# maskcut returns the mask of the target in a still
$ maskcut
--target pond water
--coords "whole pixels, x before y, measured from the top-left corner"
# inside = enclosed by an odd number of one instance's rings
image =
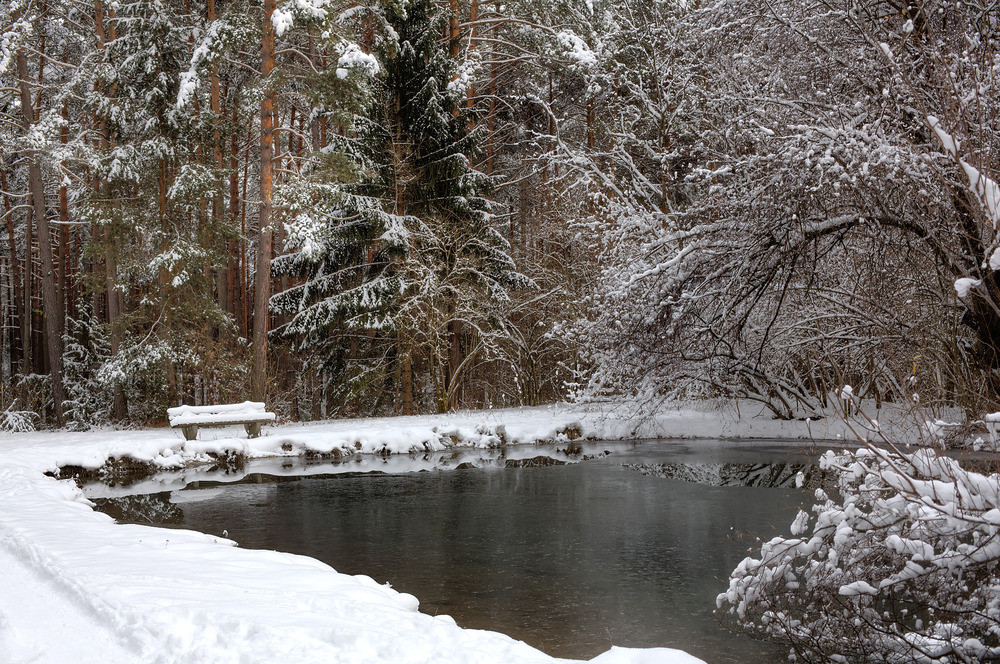
[[[784,661],[780,648],[723,630],[713,616],[716,595],[726,589],[728,574],[758,541],[787,532],[797,509],[825,479],[812,463],[816,456],[785,444],[702,441],[586,444],[581,451],[517,447],[506,452],[464,452],[458,455],[428,455],[410,465],[429,472],[373,472],[380,460],[332,465],[250,467],[237,483],[223,476],[200,476],[182,489],[129,497],[94,498],[100,508],[123,520],[188,528],[228,536],[244,547],[273,549],[312,556],[347,574],[364,574],[419,598],[423,613],[452,615],[462,627],[498,630],[559,657],[591,658],[613,645],[641,647],[662,646],[683,649],[713,664]],[[795,474],[807,473],[807,487],[794,489]],[[387,469],[408,468],[397,459],[383,462]]]

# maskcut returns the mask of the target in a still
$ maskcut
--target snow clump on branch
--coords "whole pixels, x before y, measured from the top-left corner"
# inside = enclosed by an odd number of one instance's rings
[[[373,55],[363,52],[357,44],[345,41],[341,41],[336,48],[340,55],[336,67],[336,76],[341,79],[346,79],[352,71],[359,71],[368,76],[376,76],[380,70],[378,62]]]
[[[564,50],[564,55],[572,60],[577,64],[587,67],[592,67],[597,65],[597,56],[590,48],[583,39],[569,31],[564,30],[555,35],[560,45]]]

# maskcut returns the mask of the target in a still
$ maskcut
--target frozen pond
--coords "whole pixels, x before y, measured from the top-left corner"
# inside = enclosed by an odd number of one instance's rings
[[[582,451],[518,447],[500,451],[465,451],[460,454],[301,466],[302,461],[252,464],[237,482],[219,474],[168,480],[168,486],[145,483],[146,496],[96,499],[101,508],[123,520],[188,528],[234,538],[242,547],[274,549],[316,557],[344,573],[363,574],[419,597],[424,613],[452,615],[461,626],[501,631],[559,657],[590,658],[613,645],[679,647],[713,664],[785,661],[776,647],[724,631],[713,618],[714,597],[726,588],[728,574],[757,539],[787,532],[796,510],[813,491],[792,486],[796,471],[806,470],[812,487],[823,480],[811,461],[816,457],[789,443],[698,441],[636,443],[586,443]],[[90,496],[122,493],[88,487]]]

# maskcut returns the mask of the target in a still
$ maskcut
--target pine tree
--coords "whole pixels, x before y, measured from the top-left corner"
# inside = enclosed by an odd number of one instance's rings
[[[369,385],[381,383],[386,377],[387,335],[393,325],[392,310],[402,286],[394,264],[403,259],[409,235],[404,218],[389,211],[382,197],[384,189],[377,174],[380,155],[372,153],[372,134],[379,128],[364,116],[372,103],[372,76],[379,71],[378,61],[351,42],[341,39],[331,44],[338,57],[336,64],[309,77],[306,89],[310,104],[327,127],[336,130],[321,149],[312,151],[312,166],[277,189],[276,200],[286,220],[283,226],[286,252],[272,262],[272,274],[294,280],[291,286],[271,298],[271,312],[290,319],[275,332],[285,338],[297,340],[300,350],[311,349],[323,358],[319,364],[331,388],[330,401],[343,404],[363,394]]]
[[[398,54],[387,59],[382,101],[387,153],[391,158],[389,174],[396,211],[416,219],[410,243],[410,257],[404,268],[406,286],[401,298],[398,325],[403,356],[422,352],[426,357],[439,413],[455,408],[463,376],[473,364],[494,349],[497,339],[506,335],[505,321],[497,315],[497,306],[508,301],[510,288],[529,286],[530,282],[517,272],[506,240],[495,230],[487,195],[492,180],[472,166],[484,136],[483,126],[475,126],[475,109],[467,106],[468,67],[458,59],[460,37],[453,24],[448,27],[449,42],[440,40],[452,18],[429,0],[415,0],[402,12],[391,8],[386,15],[401,39]]]
[[[338,384],[353,385],[355,395],[367,385],[385,386],[394,363],[398,369],[403,413],[413,412],[413,360],[419,358],[426,367],[439,411],[452,408],[463,373],[493,345],[496,335],[505,331],[494,307],[508,298],[508,288],[529,284],[514,268],[507,242],[493,229],[489,203],[484,196],[492,182],[470,164],[482,139],[482,131],[470,128],[475,117],[466,102],[467,82],[453,44],[441,40],[450,18],[429,0],[417,0],[404,6],[387,4],[379,17],[392,29],[373,44],[380,63],[370,100],[343,139],[333,142],[327,164],[351,165],[338,176],[341,186],[313,184],[312,201],[326,199],[328,212],[304,215],[307,205],[297,206],[298,252],[275,261],[275,272],[300,275],[304,282],[271,300],[276,312],[296,314],[283,331],[308,346],[325,348],[327,372],[336,372]],[[341,60],[364,60],[364,53],[345,54]]]
[[[82,214],[93,230],[88,252],[103,263],[101,274],[94,274],[90,285],[99,295],[111,333],[112,357],[105,373],[120,384],[143,385],[143,391],[133,390],[143,417],[161,417],[166,406],[180,402],[184,377],[215,370],[210,365],[221,361],[224,368],[241,366],[242,347],[230,331],[233,325],[214,299],[214,271],[227,260],[222,248],[234,232],[205,202],[213,199],[222,173],[209,155],[219,126],[209,104],[177,105],[182,73],[188,69],[198,18],[174,2],[117,2],[115,15],[108,18],[108,38],[98,70],[100,83],[89,97],[91,110],[100,127],[100,139],[91,159],[94,186],[80,195]],[[232,397],[239,396],[239,381],[233,381]],[[160,364],[154,369],[147,361],[155,356]]]
[[[63,405],[68,429],[83,431],[108,419],[113,399],[114,384],[103,384],[99,377],[100,370],[110,358],[111,352],[106,326],[101,325],[87,308],[83,308],[77,317],[67,319],[67,333],[63,336],[64,349],[63,362],[66,397]]]

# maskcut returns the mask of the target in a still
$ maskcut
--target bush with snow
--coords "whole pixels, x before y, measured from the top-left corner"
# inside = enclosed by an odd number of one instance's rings
[[[791,526],[792,537],[776,537],[764,544],[756,556],[745,558],[731,574],[729,589],[717,597],[718,610],[741,627],[790,646],[792,658],[807,662],[951,663],[1000,660],[1000,475],[986,475],[962,469],[958,462],[926,448],[910,455],[871,447],[853,452],[826,452],[820,466],[838,476],[839,499],[818,490],[811,514],[801,510]]]
[[[35,424],[38,419],[38,414],[32,411],[20,410],[15,410],[13,404],[9,407],[0,413],[0,431],[16,433],[23,433],[37,430]]]

